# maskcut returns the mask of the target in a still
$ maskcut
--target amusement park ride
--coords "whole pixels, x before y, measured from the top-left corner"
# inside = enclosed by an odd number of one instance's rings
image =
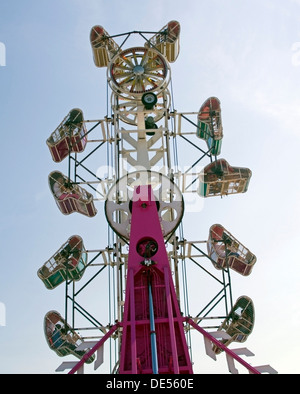
[[[173,106],[170,63],[175,62],[179,54],[180,23],[172,20],[158,32],[136,31],[110,36],[101,25],[91,28],[90,39],[95,66],[107,68],[107,87],[111,89],[110,112],[101,120],[86,120],[81,110],[76,108],[71,110],[46,141],[54,163],[68,162],[68,172],[52,171],[49,176],[49,186],[59,210],[65,215],[76,213],[92,218],[97,214],[96,204],[103,207],[109,227],[108,245],[101,245],[101,249],[87,250],[80,235],[73,235],[50,257],[38,271],[38,276],[48,290],[65,284],[65,315],[51,309],[45,316],[44,326],[48,346],[60,356],[75,356],[75,360],[63,362],[56,371],[70,369],[69,373],[83,373],[85,364],[94,364],[95,370],[103,363],[104,347],[109,341],[111,373],[128,374],[192,374],[191,331],[202,334],[207,355],[215,360],[218,354],[225,351],[229,372],[238,373],[236,363],[254,373],[277,373],[270,365],[252,367],[240,355],[254,355],[246,348],[233,349],[228,347],[232,342],[243,343],[254,329],[254,308],[252,300],[246,296],[240,296],[233,304],[230,275],[231,269],[243,276],[250,275],[256,261],[256,256],[221,224],[213,224],[208,231],[208,239],[204,241],[187,241],[183,235],[184,194],[196,193],[200,199],[247,192],[252,172],[247,168],[231,166],[225,159],[220,158],[223,133],[220,101],[215,97],[209,97],[197,112],[177,112]],[[202,276],[209,276],[220,288],[197,315],[191,316],[185,300],[187,296],[186,264],[194,264],[202,269]],[[99,311],[89,310],[81,305],[80,296],[89,286],[93,286],[105,271],[109,272],[108,282],[110,321],[105,325],[100,323]],[[177,143],[181,139],[197,153],[197,160],[184,172],[179,170]],[[143,45],[123,49],[124,45],[131,36],[142,38]],[[107,173],[101,178],[96,168],[107,164]],[[218,323],[212,328],[203,326],[205,322],[214,320]],[[203,171],[197,171],[197,164],[201,161]],[[124,40],[119,45],[114,39]]]

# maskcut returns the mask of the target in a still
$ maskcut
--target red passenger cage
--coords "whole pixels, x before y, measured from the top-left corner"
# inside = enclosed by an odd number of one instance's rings
[[[56,162],[60,162],[70,154],[68,153],[76,152],[76,153],[84,151],[87,142],[86,131],[82,110],[78,109],[72,109],[69,113],[63,120],[46,141],[48,147],[51,153],[52,159]]]
[[[244,276],[248,276],[252,271],[253,267],[256,262],[256,256],[230,233],[229,231],[219,224],[215,224],[211,226],[209,233],[209,238],[207,244],[208,254],[216,269],[223,269],[228,267]]]
[[[96,215],[97,211],[94,205],[93,199],[93,195],[78,185],[71,182],[70,179],[58,171],[54,171],[49,174],[49,183],[50,189],[58,207],[63,214],[67,215],[72,213],[77,212],[89,217],[92,217]]]

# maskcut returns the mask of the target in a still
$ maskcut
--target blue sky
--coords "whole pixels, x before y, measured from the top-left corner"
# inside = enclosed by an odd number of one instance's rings
[[[100,202],[97,207],[100,214],[93,220],[77,215],[63,216],[58,210],[48,188],[48,175],[54,168],[64,172],[66,164],[59,166],[52,161],[46,143],[47,138],[72,107],[82,108],[86,119],[102,119],[106,114],[106,70],[94,67],[88,35],[92,26],[100,23],[111,35],[135,30],[156,31],[173,18],[181,23],[181,52],[176,62],[171,65],[175,107],[179,111],[197,111],[208,96],[216,96],[221,100],[224,132],[222,155],[231,165],[250,168],[253,174],[247,194],[205,200],[195,222],[195,213],[187,212],[184,217],[185,238],[192,240],[206,240],[210,224],[221,223],[256,254],[257,261],[252,274],[246,278],[232,274],[234,298],[244,293],[253,299],[256,312],[255,328],[245,345],[256,354],[252,364],[270,364],[281,373],[299,373],[299,344],[291,336],[300,329],[299,248],[300,188],[299,184],[300,54],[299,0],[260,0],[162,1],[154,0],[148,3],[135,0],[120,1],[82,0],[16,0],[0,2],[0,41],[5,47],[5,65],[0,65],[0,111],[2,144],[1,169],[3,184],[1,199],[0,303],[5,307],[5,326],[0,326],[0,373],[53,373],[61,361],[47,346],[43,332],[43,318],[48,309],[64,310],[64,290],[46,291],[35,272],[71,234],[81,234],[88,249],[105,248],[107,241],[107,227]],[[202,339],[194,341],[195,373],[225,373],[227,369],[224,357],[216,362],[204,355]],[[198,299],[197,290],[204,286],[200,271],[189,277],[191,307]],[[189,162],[189,151],[180,150],[183,165]],[[101,298],[101,290],[96,288],[94,298]]]

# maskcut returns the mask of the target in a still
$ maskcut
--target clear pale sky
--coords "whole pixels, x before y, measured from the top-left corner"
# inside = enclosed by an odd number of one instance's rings
[[[191,240],[206,240],[211,224],[221,223],[258,257],[251,276],[245,278],[232,273],[234,299],[245,293],[254,300],[256,315],[254,331],[245,344],[255,355],[249,362],[254,365],[269,364],[280,373],[300,373],[298,333],[300,328],[299,246],[300,186],[299,178],[300,98],[300,0],[209,0],[169,0],[145,2],[134,0],[121,1],[117,0],[15,0],[0,2],[0,109],[2,150],[1,159],[2,190],[1,194],[0,309],[0,373],[53,373],[62,360],[47,347],[43,331],[43,319],[46,312],[52,309],[64,312],[64,288],[47,291],[35,273],[71,234],[80,234],[84,239],[87,249],[104,248],[107,241],[107,227],[101,203],[96,207],[100,213],[94,220],[75,214],[65,217],[58,210],[48,188],[48,174],[55,169],[64,172],[67,166],[53,163],[45,141],[71,108],[82,108],[86,119],[102,119],[106,114],[106,70],[94,67],[89,40],[90,27],[100,23],[111,35],[136,30],[157,31],[172,19],[181,23],[181,52],[176,62],[171,65],[175,107],[179,111],[197,111],[208,96],[218,96],[222,106],[224,137],[221,154],[231,165],[250,168],[253,174],[247,194],[205,200],[200,212],[186,212],[184,219],[185,238]],[[193,346],[194,369],[196,373],[228,373],[225,358],[222,354],[216,363],[204,354],[202,337]],[[191,307],[200,300],[198,291],[206,287],[200,272],[188,278]],[[101,298],[101,288],[93,297]],[[106,372],[105,366],[99,372]]]

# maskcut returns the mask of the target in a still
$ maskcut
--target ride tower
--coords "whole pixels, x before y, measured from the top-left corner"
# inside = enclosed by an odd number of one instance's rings
[[[191,331],[196,330],[203,335],[206,353],[214,359],[222,352],[226,353],[229,372],[238,373],[234,360],[252,373],[277,372],[269,366],[251,367],[239,355],[254,355],[247,349],[229,349],[228,345],[233,342],[243,343],[251,333],[254,325],[254,306],[250,297],[242,295],[233,303],[230,271],[234,271],[243,276],[250,275],[257,257],[221,224],[211,224],[207,240],[189,241],[184,238],[183,223],[186,196],[194,195],[200,205],[203,199],[247,192],[252,170],[242,167],[234,167],[220,157],[223,135],[220,100],[210,96],[196,112],[177,112],[174,107],[170,64],[176,61],[180,51],[180,23],[171,21],[157,32],[134,31],[112,36],[101,26],[94,26],[89,35],[95,66],[107,69],[107,114],[101,119],[87,121],[79,108],[71,109],[46,141],[53,160],[59,167],[63,161],[68,166],[64,173],[55,169],[48,175],[49,186],[57,207],[64,215],[79,214],[94,221],[99,210],[103,209],[108,226],[108,244],[92,249],[86,248],[87,241],[79,235],[73,235],[38,269],[38,276],[49,290],[65,285],[65,315],[53,309],[45,315],[44,328],[47,344],[60,356],[73,356],[80,360],[63,362],[56,371],[83,372],[85,364],[93,364],[96,371],[103,363],[106,341],[110,341],[110,373],[131,374],[193,374]],[[191,312],[188,304],[187,267],[190,263],[200,268],[203,281],[212,280],[214,293],[199,297],[200,310]],[[98,300],[103,288],[101,280],[105,282],[108,296],[108,320],[104,325],[100,306],[82,303],[82,296],[90,287]],[[185,149],[193,150],[196,158],[185,170],[180,169],[179,156],[182,142]],[[133,38],[142,40],[142,45],[123,48]],[[106,173],[98,172],[101,166],[106,166]],[[206,321],[213,321],[215,326],[207,326]]]

